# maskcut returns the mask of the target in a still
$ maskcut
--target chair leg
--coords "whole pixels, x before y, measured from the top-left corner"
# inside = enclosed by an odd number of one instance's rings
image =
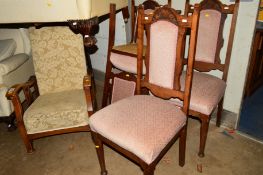
[[[18,124],[18,128],[20,132],[20,134],[26,147],[27,153],[32,153],[36,150],[34,150],[32,140],[30,140],[28,136],[24,127],[23,126],[19,126]]]
[[[201,120],[200,136],[200,141],[199,154],[198,152],[199,157],[204,157],[204,153],[207,137],[207,136],[209,125],[210,116],[204,115],[202,115]]]
[[[182,168],[183,167],[185,163],[185,159],[186,143],[186,139],[187,133],[186,126],[184,126],[181,131],[179,142],[179,164]]]
[[[107,175],[107,172],[105,164],[104,153],[103,144],[102,142],[98,137],[97,133],[93,132],[90,133],[92,133],[92,137],[95,144],[97,155],[100,165],[101,169],[101,175]]]
[[[221,124],[221,120],[223,108],[223,98],[222,98],[218,105],[217,115],[216,124],[217,127],[220,127]]]
[[[8,125],[7,128],[8,126],[8,131],[13,131],[17,128],[15,124],[15,118],[16,118],[14,113],[12,113],[11,115],[10,113]]]
[[[109,83],[110,79],[110,78],[112,67],[111,63],[107,62],[105,77],[104,84],[104,89],[103,93],[102,106],[100,107],[105,108],[103,107],[107,106],[107,104],[109,97],[110,81]]]
[[[143,170],[143,175],[154,175],[154,172],[155,168],[154,167],[150,167],[148,168]]]

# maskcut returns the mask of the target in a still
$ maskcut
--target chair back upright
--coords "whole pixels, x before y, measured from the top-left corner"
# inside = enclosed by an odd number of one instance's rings
[[[196,52],[194,67],[197,70],[203,72],[208,72],[212,70],[218,70],[223,72],[222,80],[226,81],[228,72],[231,55],[236,23],[238,11],[239,4],[239,0],[235,0],[235,4],[227,5],[223,4],[218,0],[203,0],[200,4],[200,8],[197,10],[200,14],[198,29]],[[228,42],[224,64],[220,58],[220,52],[224,44],[223,33],[224,25],[226,19],[228,15],[232,15],[230,30],[228,38]],[[185,16],[188,16],[188,14],[193,12],[194,6],[189,4],[189,0],[186,0],[185,11]]]
[[[131,43],[136,43],[137,30],[138,14],[138,8],[135,4],[135,0],[132,0],[131,5],[131,30],[132,34],[131,39]],[[144,10],[148,10],[148,14],[151,11],[155,10],[155,8],[160,7],[160,5],[157,1],[153,0],[147,0],[143,1],[142,5],[144,6]],[[171,4],[171,0],[168,0],[168,3]]]
[[[85,56],[82,38],[80,35],[76,35],[67,27],[45,27],[38,29],[33,27],[29,29],[32,48],[33,61],[40,94],[40,95],[76,89],[83,89],[83,78],[87,73]]]
[[[192,16],[187,17],[179,15],[175,10],[167,6],[164,6],[156,9],[152,15],[146,15],[142,6],[139,7],[138,32],[138,55],[137,72],[137,94],[140,94],[141,87],[146,87],[153,94],[164,99],[177,98],[184,101],[183,110],[186,114],[189,106],[189,101],[193,70],[193,66],[195,51],[198,16],[197,10],[194,12]],[[187,65],[187,73],[184,90],[181,89],[180,82],[180,78],[183,68],[183,61],[186,31],[191,28],[191,34],[188,60]],[[143,41],[144,37],[143,36],[144,26],[146,26],[147,34],[147,46],[145,59],[146,65],[146,75],[142,77]]]

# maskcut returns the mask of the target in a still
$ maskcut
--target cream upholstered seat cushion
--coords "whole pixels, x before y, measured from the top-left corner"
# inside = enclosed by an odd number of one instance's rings
[[[102,109],[94,114],[90,119],[90,123],[91,129],[125,149],[133,153],[148,164],[155,160],[155,159],[167,144],[186,123],[186,115],[178,108],[166,101],[156,97],[145,95],[138,95],[129,97],[116,102]]]
[[[87,112],[87,107],[83,89],[73,90],[54,93],[46,94],[39,96],[26,111],[24,115],[24,123],[28,134],[30,134],[42,132],[62,129],[67,128],[71,128],[75,126],[83,126],[88,125],[89,118]]]
[[[194,72],[193,77],[191,94],[190,101],[190,109],[207,115],[210,115],[216,106],[223,96],[226,88],[226,83],[222,80],[214,76],[207,74],[198,72]],[[181,79],[181,84],[183,90],[185,85],[182,82],[185,82],[185,72],[183,72],[182,75]],[[182,106],[182,102],[176,99],[172,99],[173,102],[177,105]]]
[[[124,54],[120,54],[112,52],[110,58],[111,63],[117,68],[121,70],[135,74],[137,73],[137,57],[135,56],[129,56]],[[123,45],[115,46],[114,45],[113,50],[122,51],[120,52],[128,53],[132,54],[137,55],[137,44],[132,43],[132,44]],[[146,70],[146,68],[144,64],[143,66],[143,74],[145,74]],[[145,54],[145,49],[147,48],[144,48],[144,56]]]

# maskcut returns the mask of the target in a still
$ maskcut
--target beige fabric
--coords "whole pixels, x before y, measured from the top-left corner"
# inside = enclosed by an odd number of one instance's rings
[[[166,101],[152,96],[142,95],[136,95],[116,102],[102,109],[94,114],[90,119],[90,123],[91,129],[112,141],[127,150],[133,153],[149,164],[156,159],[162,150],[173,137],[186,123],[186,115],[178,108]]]
[[[6,86],[2,85],[0,85],[0,117],[9,116],[11,113],[11,103],[9,102],[5,96],[8,89]]]
[[[32,53],[34,62],[35,72],[38,82],[39,90],[41,95],[48,93],[59,92],[67,90],[78,89],[82,89],[82,84],[84,75],[86,75],[86,67],[84,51],[83,43],[81,35],[76,35],[67,27],[45,27],[38,29],[30,28],[29,32],[32,45]]]
[[[0,38],[1,40],[6,39],[14,39],[16,43],[16,49],[14,53],[15,54],[21,53],[25,53],[28,54],[28,52],[25,52],[25,48],[29,46],[27,46],[25,45],[26,40],[28,40],[29,39],[25,37],[24,38],[22,33],[26,31],[25,30],[19,29],[0,29]],[[1,5],[0,9],[2,7]],[[29,44],[31,43],[26,43]],[[6,18],[6,15],[5,16]]]
[[[88,19],[95,16],[100,16],[109,13],[109,3],[115,3],[118,10],[123,7],[128,6],[128,0],[15,0],[17,1],[11,0],[1,0],[0,13],[0,23],[11,23],[34,22],[57,22],[66,21],[70,19]]]
[[[65,91],[61,92],[42,95],[38,97],[30,107],[26,111],[24,115],[24,121],[27,132],[29,134],[42,132],[74,127],[75,126],[83,126],[88,124],[88,120],[87,107],[83,90],[72,90],[70,91]]]
[[[7,99],[5,96],[6,93],[8,89],[9,88],[13,85],[16,84],[26,82],[30,76],[34,74],[34,70],[31,56],[27,61],[17,68],[9,73],[2,76],[0,76],[0,83],[3,83],[0,92],[1,90],[0,109],[0,116],[8,116],[12,113],[13,109],[11,106],[11,101],[7,100]]]
[[[224,94],[226,87],[226,83],[222,80],[214,76],[203,73],[198,72],[194,72],[192,84],[192,87],[190,101],[190,109],[207,115],[211,115],[212,112],[215,108]],[[183,82],[185,82],[185,73],[184,71],[181,78],[181,84],[183,90],[184,88],[184,83],[182,83]],[[177,99],[173,99],[172,101],[177,105],[182,106],[182,102]]]
[[[32,58],[33,57],[29,57],[24,63],[12,71],[9,72],[9,73],[2,76],[0,76],[0,83],[2,83],[8,87],[10,87],[15,84],[26,82],[31,75],[34,75],[34,70]]]
[[[0,61],[1,61],[13,55],[16,49],[16,42],[12,39],[7,39],[3,40],[0,40]]]
[[[1,90],[0,97],[1,95],[0,104],[0,117],[3,116],[9,116],[13,110],[12,107],[11,102],[6,99],[5,94],[6,93],[8,88],[15,84],[21,83],[27,81],[30,76],[34,74],[34,69],[33,67],[32,58],[30,54],[31,52],[31,48],[28,36],[27,35],[28,30],[26,29],[0,29],[0,39],[14,39],[16,43],[16,49],[14,55],[0,62],[0,83],[2,86],[0,92]],[[2,3],[0,7],[1,9],[2,7]],[[0,18],[2,17],[1,15]]]
[[[24,63],[29,59],[29,56],[27,54],[21,53],[19,54],[17,54],[12,56],[7,59],[4,60],[0,62],[0,76],[6,75],[7,74],[12,71],[16,69]]]

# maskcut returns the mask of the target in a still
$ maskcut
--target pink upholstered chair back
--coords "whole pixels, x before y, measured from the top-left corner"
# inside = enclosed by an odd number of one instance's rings
[[[142,6],[139,7],[138,26],[138,45],[137,86],[137,93],[140,94],[141,87],[146,87],[156,96],[166,99],[173,98],[178,98],[184,101],[184,109],[188,109],[189,98],[191,85],[193,64],[194,59],[198,17],[198,13],[196,11],[191,17],[185,17],[180,15],[173,9],[167,6],[164,6],[156,9],[152,15],[145,14]],[[185,83],[186,87],[184,91],[181,90],[180,83],[180,77],[182,73],[186,31],[191,28],[191,39],[189,49],[189,57],[187,67],[187,77]],[[146,68],[146,73],[144,77],[142,77],[142,66],[143,62],[142,60],[143,42],[144,36],[143,38],[144,27],[147,31],[147,46],[145,58]]]
[[[174,85],[174,78],[175,70],[177,45],[178,31],[178,26],[168,21],[163,20],[159,20],[151,25],[150,30],[151,35],[150,40],[150,47],[149,74],[149,82],[153,84],[155,84],[162,87],[173,89]]]
[[[196,51],[196,55],[195,60],[210,63],[214,63],[215,61],[217,49],[218,41],[221,19],[221,14],[219,11],[211,9],[205,9],[207,10],[203,10],[200,12],[200,16],[198,30],[197,44]]]
[[[235,3],[229,4],[224,4],[219,0],[202,0],[199,5],[199,9],[200,17],[199,21],[197,41],[196,54],[194,69],[203,72],[208,72],[212,70],[218,70],[223,72],[222,80],[226,81],[227,79],[228,72],[232,50],[233,40],[234,40],[235,28],[237,19],[239,4],[239,0],[235,0]],[[185,9],[185,17],[192,13],[195,7],[189,3],[189,0],[186,0]],[[226,49],[225,58],[222,62],[219,55],[222,55],[221,50],[224,44],[227,45]],[[227,18],[231,18],[231,23],[230,28],[224,26],[225,20]],[[229,31],[229,35],[223,38],[223,31]],[[227,43],[223,41],[226,39]]]

